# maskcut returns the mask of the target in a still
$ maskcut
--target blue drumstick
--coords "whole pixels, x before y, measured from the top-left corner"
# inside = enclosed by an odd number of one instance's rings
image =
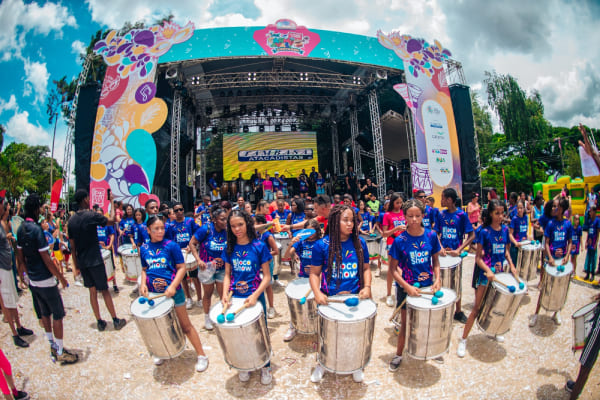
[[[351,298],[343,299],[338,299],[328,298],[328,302],[339,303],[344,303],[346,306],[351,307],[356,307],[359,303],[359,298],[357,297],[349,297]]]
[[[217,316],[217,322],[220,324],[224,323],[226,319],[225,320],[225,315],[224,315],[228,308],[230,304],[230,302],[233,292],[229,292],[228,298],[228,302],[227,303],[223,308],[222,312]]]
[[[302,305],[306,303],[307,298],[310,294],[312,292],[312,288],[309,288],[309,289],[306,293],[299,301],[300,304]]]

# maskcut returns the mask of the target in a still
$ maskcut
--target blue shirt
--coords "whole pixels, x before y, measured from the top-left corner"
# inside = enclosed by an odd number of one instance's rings
[[[517,242],[527,239],[528,222],[528,218],[527,214],[522,217],[518,217],[518,214],[512,217],[509,228],[513,229],[513,236]]]
[[[114,229],[112,226],[108,225],[104,227],[100,226],[97,226],[97,230],[98,240],[100,244],[106,245],[108,244],[110,235],[114,235]]]
[[[359,283],[359,263],[369,263],[369,252],[365,240],[359,237],[363,253],[363,259],[359,260],[354,246],[352,237],[341,243],[341,252],[342,260],[338,263],[334,258],[331,274],[331,278],[328,282],[327,278],[330,266],[328,265],[330,244],[328,235],[316,242],[313,248],[311,265],[321,267],[322,276],[321,283],[321,290],[329,296],[335,295],[341,292],[345,292],[353,294],[357,294],[360,290]],[[339,268],[336,265],[341,264]]]
[[[538,220],[538,222],[541,228],[545,231],[545,230],[547,226],[550,221],[550,217],[549,219],[546,215],[542,215]]]
[[[572,247],[571,254],[579,254],[579,249],[583,230],[581,226],[577,226],[579,227],[573,227],[572,243]]]
[[[547,238],[550,250],[553,258],[561,258],[567,256],[566,251],[568,243],[572,238],[573,234],[573,229],[571,223],[568,219],[563,219],[559,221],[556,219],[551,219],[545,230],[544,234]],[[559,256],[558,254],[558,250],[562,250]]]
[[[422,222],[424,227],[427,229],[432,229],[437,213],[437,209],[430,207],[432,206],[426,205],[425,208],[425,212],[423,216]]]
[[[280,186],[281,186],[281,182],[276,178],[271,178],[273,185],[273,190],[275,191],[279,190]]]
[[[119,224],[119,226],[124,236],[132,235],[133,233],[132,229],[135,222],[133,218],[129,217],[131,218],[126,218],[122,220]]]
[[[441,242],[441,246],[446,249],[449,248],[456,251],[462,244],[464,235],[473,231],[472,225],[468,218],[468,214],[458,208],[455,212],[451,213],[446,210],[444,210],[437,215],[435,225],[435,230],[441,234],[440,240]]]
[[[481,243],[479,241],[479,236],[483,227],[483,225],[479,225],[474,231],[474,239],[472,243],[475,244]]]
[[[287,216],[292,212],[288,209],[284,209],[282,213],[278,210],[276,210],[271,213],[271,217],[274,219],[279,218],[284,224],[287,218]]]
[[[210,178],[208,182],[209,184],[211,189],[214,190],[218,188],[218,186],[216,180],[214,178]]]
[[[303,180],[301,180],[299,181],[299,185],[300,191],[302,191],[303,192],[308,190],[307,182]]]
[[[586,242],[586,247],[589,251],[589,249],[595,250],[597,246],[598,236],[598,234],[600,230],[600,217],[596,217],[593,222],[589,225],[588,231],[587,235],[588,234]]]
[[[195,232],[199,227],[196,223],[193,218],[189,217],[185,217],[183,221],[179,222],[175,220],[169,226],[168,230],[166,230],[165,235],[166,238],[177,242],[177,243],[182,249],[187,247],[191,238]]]
[[[513,205],[515,206],[510,206],[508,209],[508,215],[510,219],[514,218],[517,214],[517,205]]]
[[[163,239],[161,242],[152,242],[143,244],[140,248],[141,263],[146,273],[146,281],[149,291],[157,293],[163,293],[172,282],[176,275],[177,269],[176,265],[185,263],[180,247],[173,241]]]
[[[259,286],[262,280],[260,274],[262,271],[262,264],[271,261],[272,257],[266,245],[257,239],[252,242],[245,245],[236,244],[231,255],[227,255],[227,249],[223,250],[222,257],[223,261],[231,265],[231,280],[229,290],[233,292],[233,297],[248,297],[254,293]]]
[[[401,232],[394,240],[390,249],[389,255],[398,261],[398,266],[401,270],[403,279],[411,285],[418,281],[423,286],[429,286],[433,284],[433,270],[432,257],[441,251],[439,240],[436,233],[426,228],[422,236],[412,236],[406,231]]]
[[[324,184],[324,179],[322,178],[317,178],[315,182],[316,182],[316,186],[319,188],[321,188]]]
[[[221,257],[223,252],[226,248],[227,240],[227,233],[225,229],[219,232],[217,231],[212,223],[208,223],[195,231],[194,236],[200,244],[199,249],[199,256],[201,260],[208,262]],[[223,267],[217,268],[222,270]]]
[[[310,267],[308,266],[312,265],[312,260],[313,248],[318,242],[317,240],[313,241],[304,240],[293,244],[292,246],[295,250],[300,260],[300,270],[298,274],[299,277],[309,277]]]
[[[144,243],[148,243],[150,242],[150,238],[148,232],[147,227],[145,222],[143,222],[139,224],[134,224],[133,229],[134,242],[139,246]]]
[[[369,231],[370,229],[370,224],[371,218],[370,213],[365,211],[365,212],[360,213],[360,215],[362,219],[362,223],[360,227],[361,230],[365,231]]]
[[[510,243],[509,240],[509,232],[507,227],[501,224],[501,228],[498,232],[489,226],[483,227],[480,232],[478,241],[483,250],[483,260],[486,265],[491,268],[495,268],[496,273],[502,272],[505,259],[505,250]]]
[[[48,245],[49,245],[51,248],[54,242],[54,239],[51,232],[49,230],[45,230],[47,231],[44,231],[44,235]]]

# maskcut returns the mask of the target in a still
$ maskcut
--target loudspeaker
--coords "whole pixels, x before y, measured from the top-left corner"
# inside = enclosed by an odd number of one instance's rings
[[[74,133],[74,159],[71,165],[75,168],[75,190],[84,189],[89,191],[90,179],[91,154],[93,139],[96,114],[101,92],[101,87],[96,83],[92,83],[80,87]]]
[[[454,113],[458,142],[458,146],[460,150],[461,173],[463,184],[463,201],[469,201],[474,191],[480,193],[481,187],[481,180],[477,158],[477,150],[475,144],[475,137],[474,122],[469,87],[461,84],[454,84],[449,86],[450,95]]]

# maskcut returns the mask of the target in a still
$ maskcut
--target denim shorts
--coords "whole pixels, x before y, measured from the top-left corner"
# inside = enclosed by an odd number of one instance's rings
[[[185,299],[186,301],[185,294],[183,290],[184,289],[179,288],[176,292],[173,298],[175,305],[175,307],[177,307],[185,305]],[[149,293],[151,296],[156,295],[161,293],[159,293],[151,292]]]
[[[202,282],[202,284],[209,285],[214,284],[212,283],[218,282],[222,283],[224,280],[225,270],[226,269],[222,268],[215,271],[214,274],[211,279],[205,282]]]

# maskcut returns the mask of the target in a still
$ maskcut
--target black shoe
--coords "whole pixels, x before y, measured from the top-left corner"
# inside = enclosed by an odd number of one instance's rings
[[[55,345],[50,345],[51,358],[55,363],[57,360],[57,355],[58,357],[57,350],[54,346]]]
[[[16,335],[14,336],[13,337],[13,341],[15,345],[16,346],[20,347],[25,348],[29,347],[29,343],[23,340],[20,336]]]
[[[467,317],[462,311],[459,312],[454,314],[454,320],[455,320],[464,324],[466,324],[468,318]]]
[[[586,274],[585,278],[584,279],[585,281],[589,281],[589,274]]]
[[[19,336],[30,336],[34,334],[35,333],[31,330],[21,326],[22,327],[17,328],[17,332]]]
[[[57,354],[56,358],[56,362],[57,361],[61,363],[61,365],[70,364],[76,363],[78,360],[78,355],[70,352],[68,350],[64,349],[63,348],[63,353],[60,355]]]
[[[570,380],[568,380],[565,385],[565,390],[569,393],[571,393],[574,387],[575,383],[574,381]]]
[[[17,400],[28,400],[29,398],[29,396],[27,392],[21,391],[17,391],[17,395],[14,396],[14,399]]]
[[[104,331],[107,325],[106,321],[105,321],[101,319],[97,321],[97,327],[100,332]]]
[[[126,324],[127,321],[124,319],[114,318],[113,321],[114,326],[115,330],[119,330],[123,328]]]
[[[114,287],[113,285],[113,289],[115,293],[119,293],[119,288],[115,285]]]

